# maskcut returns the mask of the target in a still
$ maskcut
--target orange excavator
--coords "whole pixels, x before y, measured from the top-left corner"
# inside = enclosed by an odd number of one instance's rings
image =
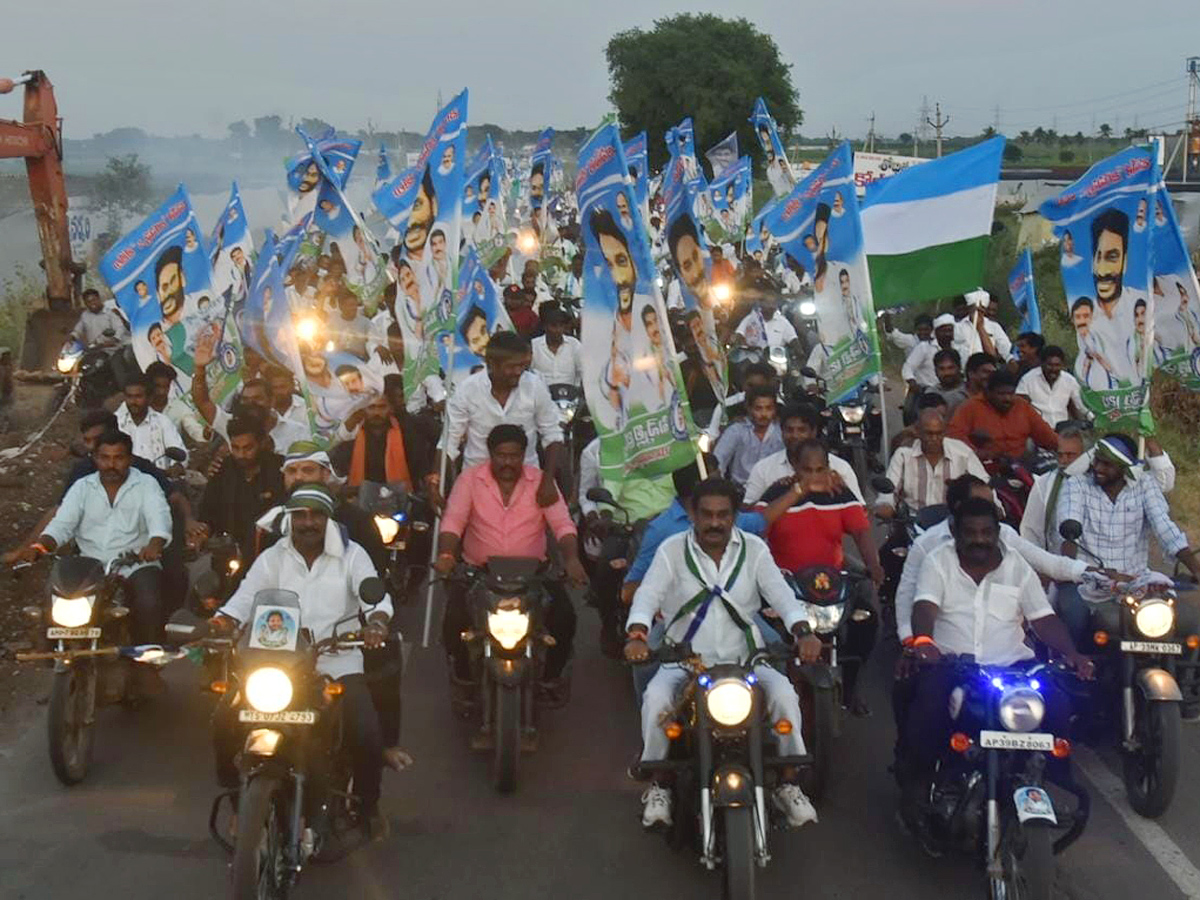
[[[24,85],[24,121],[0,120],[0,158],[24,158],[43,257],[42,264],[47,280],[47,308],[34,311],[27,322],[25,343],[21,358],[21,367],[29,370],[49,368],[58,352],[61,330],[74,324],[84,268],[72,260],[68,226],[68,201],[63,168],[62,121],[58,114],[53,85],[42,70],[24,72],[20,79],[0,78],[0,94],[9,94],[19,85]]]

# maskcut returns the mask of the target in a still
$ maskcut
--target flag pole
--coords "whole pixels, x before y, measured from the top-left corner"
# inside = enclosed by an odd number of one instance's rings
[[[447,380],[449,387],[444,414],[441,443],[442,449],[439,471],[439,490],[444,490],[449,460],[448,454],[449,404],[454,387],[453,370],[455,342],[451,340],[449,349]],[[435,579],[430,575],[427,588],[422,641],[422,649],[428,649],[431,629]],[[440,511],[435,517],[432,529],[433,537],[429,562],[431,572],[437,557],[438,536],[441,517]],[[447,497],[445,492],[442,496],[444,507]]]

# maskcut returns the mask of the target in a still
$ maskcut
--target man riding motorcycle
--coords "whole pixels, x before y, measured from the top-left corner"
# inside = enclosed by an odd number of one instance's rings
[[[814,662],[821,650],[821,642],[812,633],[805,612],[770,555],[766,543],[734,526],[739,493],[735,485],[720,478],[701,482],[692,492],[693,529],[665,539],[635,594],[629,617],[625,658],[634,663],[648,660],[647,636],[655,616],[661,613],[667,623],[666,639],[675,643],[689,643],[706,665],[745,660],[763,646],[763,638],[753,620],[763,598],[779,614],[798,641],[801,661]],[[660,725],[661,716],[674,706],[677,692],[691,677],[683,667],[664,664],[647,685],[642,704],[643,761],[665,760],[670,744]],[[801,714],[797,695],[786,676],[764,664],[754,668],[773,720],[784,718],[799,724]],[[775,789],[774,801],[793,827],[817,820],[816,812],[797,784],[788,782]],[[672,823],[670,791],[656,783],[643,794],[643,827]],[[799,726],[780,738],[780,752],[787,757],[805,753]]]

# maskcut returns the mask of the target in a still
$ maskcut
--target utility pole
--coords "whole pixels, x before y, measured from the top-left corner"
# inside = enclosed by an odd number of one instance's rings
[[[870,126],[866,143],[867,144],[866,148],[867,152],[874,152],[875,148],[875,122],[876,116],[874,110],[869,118]]]
[[[1189,57],[1185,63],[1188,76],[1188,99],[1187,112],[1181,135],[1184,151],[1182,158],[1182,183],[1188,183],[1189,174],[1200,172],[1200,113],[1197,108],[1198,96],[1200,96],[1200,57]]]
[[[993,131],[997,134],[999,134],[1001,130],[1001,109],[998,103],[994,108]]]
[[[827,135],[831,148],[835,148],[838,144],[840,137],[837,132],[836,126],[834,126]]]
[[[949,116],[943,118],[940,112],[940,101],[936,105],[936,120],[930,120],[926,117],[926,122],[935,129],[936,135],[936,154],[937,158],[942,158],[943,130],[950,120]]]

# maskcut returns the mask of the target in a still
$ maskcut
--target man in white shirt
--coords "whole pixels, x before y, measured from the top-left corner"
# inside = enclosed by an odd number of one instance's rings
[[[164,470],[175,462],[166,457],[167,450],[173,448],[187,456],[182,439],[174,423],[165,415],[152,409],[149,404],[151,386],[147,377],[140,373],[129,378],[124,389],[124,401],[115,412],[120,430],[132,438],[133,454],[148,460]]]
[[[938,408],[928,408],[921,411],[917,420],[918,441],[913,444],[899,447],[893,454],[887,470],[887,477],[896,488],[896,494],[880,494],[875,501],[875,513],[884,520],[894,517],[897,502],[902,500],[912,511],[944,503],[947,483],[969,472],[986,482],[988,475],[973,450],[963,442],[945,437],[946,421]]]
[[[285,590],[298,594],[300,626],[311,632],[314,642],[331,638],[338,622],[357,611],[367,622],[361,634],[366,649],[379,649],[387,639],[393,604],[387,595],[374,606],[360,600],[363,581],[379,577],[365,549],[345,537],[333,518],[334,500],[326,487],[315,484],[297,486],[286,503],[282,539],[260,554],[233,595],[211,620],[214,630],[229,630],[239,623],[257,628],[259,622],[250,622],[257,593],[264,590]],[[364,824],[370,831],[380,826],[377,809],[383,761],[383,739],[379,720],[364,674],[363,654],[358,648],[320,655],[316,662],[317,671],[342,685],[341,706],[343,728],[354,762],[354,789],[361,801]],[[222,770],[222,741],[218,724],[218,770]],[[346,623],[342,630],[355,630],[356,623]]]
[[[581,554],[594,561],[600,553],[602,540],[589,526],[599,521],[601,514],[601,508],[587,497],[587,492],[593,488],[604,487],[600,474],[600,440],[597,436],[581,450],[579,461],[579,482],[577,494],[577,501],[583,521],[580,531]]]
[[[362,359],[367,358],[367,343],[372,327],[372,321],[363,314],[358,296],[346,285],[342,283],[337,296],[338,316],[330,318],[328,328],[335,348]]]
[[[999,515],[994,504],[981,498],[967,499],[954,513],[952,542],[940,546],[922,562],[911,619],[912,637],[906,653],[921,666],[902,733],[899,773],[903,792],[901,813],[906,824],[918,834],[924,830],[922,807],[936,763],[946,751],[953,723],[949,713],[949,697],[962,678],[952,667],[934,665],[946,654],[971,657],[982,666],[1020,666],[1037,660],[1026,640],[1026,624],[1051,650],[1056,651],[1084,678],[1092,677],[1093,663],[1077,651],[1064,623],[1054,614],[1033,568],[1001,541]],[[1047,684],[1042,687],[1047,711],[1040,730],[1062,735],[1070,705]]]
[[[165,495],[154,478],[132,467],[132,441],[124,432],[108,431],[99,437],[93,457],[98,471],[79,480],[70,488],[39,540],[19,551],[16,557],[29,562],[73,540],[83,556],[98,560],[107,567],[118,556],[135,552],[139,560],[122,568],[127,579],[126,601],[131,611],[131,636],[135,643],[154,643],[162,641],[163,611],[161,600],[161,557],[172,536],[171,514]],[[156,678],[145,678],[140,686],[152,693],[162,689]],[[137,666],[135,672],[149,674],[149,667]]]
[[[1016,393],[1026,397],[1049,426],[1054,427],[1068,419],[1086,419],[1086,411],[1082,400],[1079,383],[1070,373],[1065,371],[1065,352],[1061,347],[1049,345],[1043,347],[1039,353],[1040,365],[1026,372],[1018,384]]]
[[[925,338],[915,341],[907,354],[901,369],[901,376],[908,386],[905,408],[906,416],[912,416],[916,410],[916,402],[920,394],[927,389],[937,388],[940,384],[935,359],[940,350],[956,349],[955,338],[955,321],[951,314],[944,314],[931,322],[932,326],[932,339]],[[918,335],[923,333],[921,324],[918,324]]]
[[[790,321],[778,311],[776,297],[770,291],[764,291],[758,302],[757,308],[746,315],[738,325],[733,338],[734,345],[744,345],[756,349],[795,346],[797,358],[800,354],[798,336]]]
[[[95,289],[88,289],[83,292],[82,297],[85,307],[70,335],[88,347],[99,344],[115,346],[119,346],[129,342],[129,332],[123,319],[115,310],[107,308]],[[110,329],[115,333],[110,337],[104,333]]]
[[[772,559],[766,543],[734,526],[739,490],[731,483],[718,478],[699,483],[690,496],[693,529],[664,539],[634,596],[629,615],[625,657],[632,662],[644,662],[648,657],[647,637],[654,618],[661,613],[666,623],[665,641],[689,644],[708,666],[724,663],[745,663],[764,643],[754,619],[763,599],[780,615],[786,627],[798,638],[800,660],[812,663],[820,652],[820,642],[811,632],[806,613]],[[661,726],[661,716],[674,706],[678,694],[692,676],[679,665],[663,665],[646,686],[642,704],[643,762],[665,760],[670,746]],[[795,726],[779,739],[779,753],[787,757],[805,753],[801,732],[799,700],[788,678],[765,663],[754,668],[773,722],[785,718]],[[775,790],[774,801],[794,827],[816,820],[816,811],[795,783],[784,783]],[[644,794],[643,827],[671,824],[671,794],[666,788],[654,783]]]
[[[566,333],[571,320],[570,315],[555,304],[547,304],[542,311],[542,320],[545,332],[531,341],[533,371],[541,376],[547,385],[566,384],[580,387],[582,383],[581,343],[578,339]]]
[[[513,332],[500,331],[493,335],[486,350],[486,369],[469,376],[460,383],[447,404],[446,444],[442,449],[450,461],[463,454],[463,469],[488,461],[487,437],[498,424],[515,424],[523,428],[528,438],[525,465],[538,466],[537,445],[540,438],[545,460],[537,496],[539,506],[550,506],[558,495],[555,479],[562,443],[560,413],[543,379],[528,370],[531,360],[530,342]],[[439,473],[442,469],[440,459],[427,478],[431,503],[440,508],[442,502]]]
[[[784,480],[791,481],[796,477],[799,463],[798,452],[802,444],[809,440],[820,439],[821,426],[820,415],[812,406],[802,405],[786,408],[779,413],[779,421],[784,449],[760,460],[751,470],[745,486],[744,503],[749,506],[757,502],[771,485]],[[840,457],[830,454],[829,466],[851,492],[861,501],[862,493],[857,477],[852,466]]]
[[[994,318],[998,304],[986,291],[980,289],[966,294],[968,314],[956,323],[956,345],[962,358],[966,359],[974,353],[983,352],[999,359],[1008,359],[1012,348],[1011,341],[1000,324]]]

